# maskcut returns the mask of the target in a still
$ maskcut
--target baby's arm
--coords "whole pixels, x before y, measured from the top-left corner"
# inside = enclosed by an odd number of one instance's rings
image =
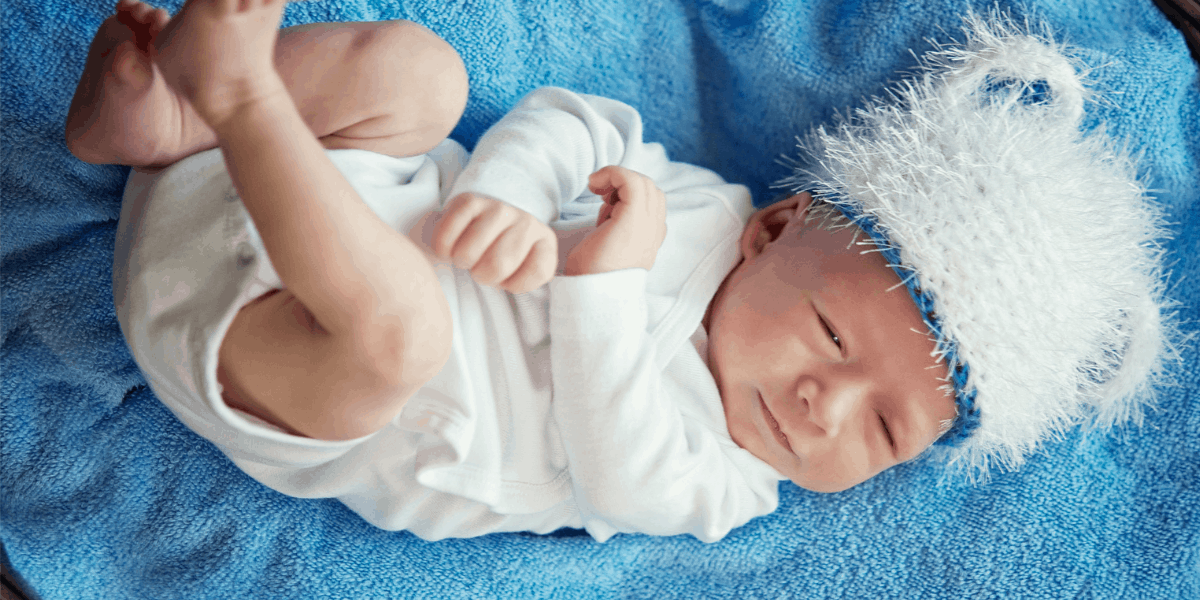
[[[774,495],[746,482],[733,456],[746,452],[681,414],[679,399],[664,393],[663,366],[648,328],[647,283],[667,231],[663,221],[670,205],[680,215],[700,205],[725,204],[741,218],[739,201],[750,207],[745,189],[727,184],[708,170],[669,161],[659,145],[643,143],[640,117],[634,109],[619,102],[550,88],[532,92],[478,142],[470,164],[452,187],[452,193],[468,192],[503,199],[547,222],[560,218],[599,224],[567,257],[562,276],[549,283],[554,418],[560,428],[581,509],[589,529],[601,522],[616,530],[668,535],[688,532],[710,542],[749,520],[774,508]],[[697,252],[713,252],[710,237],[708,245]]]
[[[563,217],[584,196],[589,196],[588,179],[594,172],[611,165],[623,166],[642,173],[656,181],[665,173],[645,170],[669,167],[659,144],[643,144],[639,113],[627,105],[610,99],[574,93],[560,88],[541,88],[530,93],[483,135],[472,152],[471,160],[451,186],[448,197],[452,199],[467,193],[495,198],[529,213],[542,223],[550,223]]]
[[[518,294],[541,286],[551,279],[557,265],[557,238],[552,230],[527,212],[490,197],[472,193],[463,193],[452,199],[444,210],[433,233],[432,249],[438,256],[453,260],[456,266],[470,271],[476,281]],[[596,223],[597,230],[592,232],[570,252],[563,273],[568,276],[591,274],[631,268],[651,269],[665,234],[665,197],[649,178],[621,167],[608,166],[589,176],[588,190],[605,198]]]
[[[550,279],[558,265],[557,236],[546,224],[559,219],[563,210],[591,191],[590,178],[599,176],[603,169],[632,161],[640,165],[668,165],[659,145],[641,143],[641,119],[633,108],[610,99],[573,93],[560,88],[540,88],[527,95],[480,139],[466,168],[450,187],[449,199],[432,234],[431,250],[441,258],[450,259],[458,268],[469,270],[476,281],[517,293],[540,287]],[[582,245],[588,248],[572,253],[577,263],[581,257],[596,254],[594,246],[606,239],[608,245],[619,245],[619,236],[607,232]],[[569,275],[583,273],[577,265],[566,264],[563,273]],[[637,266],[649,267],[655,258],[651,254]],[[611,211],[615,205],[610,203],[602,211]],[[626,226],[613,230],[620,234]]]
[[[723,447],[714,434],[683,416],[678,401],[664,390],[662,366],[656,355],[656,343],[649,333],[645,283],[666,233],[666,197],[651,179],[621,167],[608,167],[591,177],[591,190],[604,198],[596,229],[573,249],[567,260],[566,274],[579,276],[555,279],[551,284],[552,379],[555,392],[554,413],[562,432],[574,483],[587,526],[597,517],[616,530],[665,535],[688,533],[709,542],[722,538],[729,530],[773,508],[773,502],[741,481],[743,475],[730,458],[732,442]]]

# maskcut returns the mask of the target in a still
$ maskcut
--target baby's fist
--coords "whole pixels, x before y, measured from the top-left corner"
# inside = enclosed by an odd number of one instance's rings
[[[630,268],[652,268],[666,234],[666,202],[664,194],[649,177],[622,167],[608,166],[589,176],[589,190],[605,199],[597,219],[597,229],[586,236],[567,256],[564,274],[569,276],[600,273]]]
[[[540,287],[551,279],[556,271],[558,257],[557,238],[552,229],[525,211],[484,195],[467,192],[458,195],[447,203],[435,225],[431,250],[439,257],[449,260],[457,267],[469,271],[476,282],[500,288],[513,293],[523,293]]]

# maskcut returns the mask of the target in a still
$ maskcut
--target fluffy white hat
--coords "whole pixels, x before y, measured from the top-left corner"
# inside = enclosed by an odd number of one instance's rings
[[[937,444],[948,447],[950,462],[984,478],[993,465],[1014,470],[1043,441],[1083,421],[1105,428],[1130,419],[1140,422],[1142,408],[1172,349],[1161,283],[1162,216],[1136,175],[1134,161],[1108,138],[1102,127],[1085,134],[1079,130],[1088,96],[1077,61],[1047,33],[1033,34],[994,11],[988,18],[966,17],[966,44],[937,47],[923,58],[917,75],[828,129],[822,126],[801,140],[802,155],[793,176],[781,183],[798,192],[806,190],[834,206],[869,235],[905,283],[934,336],[956,394],[957,418]]]

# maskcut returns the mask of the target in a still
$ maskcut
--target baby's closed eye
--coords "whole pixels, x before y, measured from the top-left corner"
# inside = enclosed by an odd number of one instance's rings
[[[839,350],[842,350],[842,344],[841,340],[831,327],[824,317],[818,315],[821,324],[828,336],[833,342]]]
[[[328,332],[316,321],[315,316],[297,297],[293,296],[285,303],[285,309],[290,311],[296,322],[303,326],[309,332],[314,333],[327,334]]]

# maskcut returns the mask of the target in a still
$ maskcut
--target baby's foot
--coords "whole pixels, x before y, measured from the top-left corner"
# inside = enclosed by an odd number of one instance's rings
[[[169,19],[166,12],[135,0],[120,0],[116,7],[116,14],[103,22],[91,44],[85,67],[70,107],[65,129],[68,148],[78,159],[95,164],[123,164],[136,166],[165,165],[184,157],[182,142],[188,130],[200,125],[197,114],[167,84],[150,59],[150,42],[167,24]]]
[[[192,104],[202,118],[214,129],[241,107],[288,91],[274,67],[274,51],[285,0],[189,0],[180,11],[155,38],[151,50],[151,56],[169,84]]]

